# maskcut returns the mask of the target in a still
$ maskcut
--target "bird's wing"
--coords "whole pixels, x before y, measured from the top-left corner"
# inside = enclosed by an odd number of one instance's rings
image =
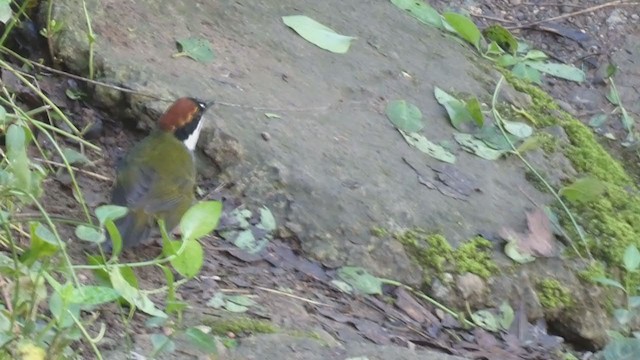
[[[182,190],[185,186],[189,186],[189,180],[181,180],[179,176],[176,176],[171,187],[158,188],[157,175],[157,171],[151,167],[135,162],[136,163],[120,167],[120,173],[113,192],[112,203],[126,206],[133,210],[142,210],[148,213],[156,213],[170,210],[176,206],[183,198],[184,191]]]

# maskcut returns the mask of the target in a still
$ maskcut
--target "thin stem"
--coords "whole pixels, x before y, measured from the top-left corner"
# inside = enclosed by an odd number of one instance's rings
[[[92,79],[94,78],[94,53],[95,35],[92,30],[91,19],[87,9],[86,3],[87,2],[83,0],[82,2],[88,30],[89,55],[89,78]]]

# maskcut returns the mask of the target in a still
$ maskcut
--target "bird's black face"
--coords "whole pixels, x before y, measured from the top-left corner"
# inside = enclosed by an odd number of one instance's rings
[[[182,126],[177,128],[174,132],[175,137],[179,140],[186,143],[189,138],[195,135],[196,137],[196,142],[199,135],[199,131],[201,128],[202,116],[207,109],[212,103],[206,103],[197,99],[193,98],[187,98],[192,101],[196,109],[191,117],[191,121],[187,122]]]
[[[197,99],[185,97],[177,100],[163,115],[159,121],[159,126],[163,131],[172,132],[176,138],[184,143],[190,150],[194,150],[203,124],[202,117],[207,108],[211,106],[213,102],[206,103]]]

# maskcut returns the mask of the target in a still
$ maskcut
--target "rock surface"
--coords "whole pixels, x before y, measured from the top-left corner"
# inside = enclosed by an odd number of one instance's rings
[[[337,1],[315,2],[241,3],[195,2],[188,5],[165,1],[88,1],[97,40],[95,47],[97,75],[101,80],[172,98],[186,94],[219,101],[211,114],[199,146],[214,160],[216,171],[203,171],[236,184],[234,190],[251,201],[269,206],[275,212],[279,224],[288,228],[300,240],[305,250],[328,266],[359,265],[372,269],[377,274],[416,285],[422,276],[395,240],[381,241],[369,234],[374,226],[395,230],[414,226],[442,232],[456,245],[479,232],[506,226],[521,226],[525,207],[531,204],[526,198],[512,195],[525,191],[539,201],[542,197],[526,180],[517,160],[490,162],[456,149],[458,170],[476,182],[480,190],[463,202],[420,185],[414,172],[402,159],[417,165],[422,177],[435,179],[436,174],[428,167],[439,163],[407,145],[383,114],[388,100],[405,99],[420,107],[427,125],[423,133],[434,142],[452,141],[453,129],[433,96],[433,87],[485,97],[497,78],[475,66],[471,51],[412,19],[388,2],[370,1],[356,5]],[[56,54],[73,72],[87,73],[87,61],[81,54],[87,54],[86,25],[79,0],[64,0],[55,6],[54,17],[67,25],[55,43]],[[302,39],[282,23],[280,16],[303,13],[342,33],[358,37],[347,54],[337,55],[318,48]],[[124,95],[98,86],[93,100],[145,125],[168,105],[137,95]],[[201,36],[212,42],[217,59],[211,64],[201,64],[187,58],[171,58],[176,51],[175,40],[191,36]],[[281,119],[267,119],[265,112],[277,113]],[[337,11],[354,16],[330,16]],[[268,142],[261,139],[264,132],[271,134]]]

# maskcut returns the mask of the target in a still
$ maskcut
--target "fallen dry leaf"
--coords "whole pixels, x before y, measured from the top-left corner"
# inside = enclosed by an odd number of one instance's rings
[[[517,249],[521,255],[525,256],[548,257],[555,255],[554,237],[551,228],[550,221],[542,209],[537,208],[532,212],[527,213],[527,221],[529,233],[520,233],[510,228],[501,228],[499,235],[509,242],[513,242],[517,245]]]

